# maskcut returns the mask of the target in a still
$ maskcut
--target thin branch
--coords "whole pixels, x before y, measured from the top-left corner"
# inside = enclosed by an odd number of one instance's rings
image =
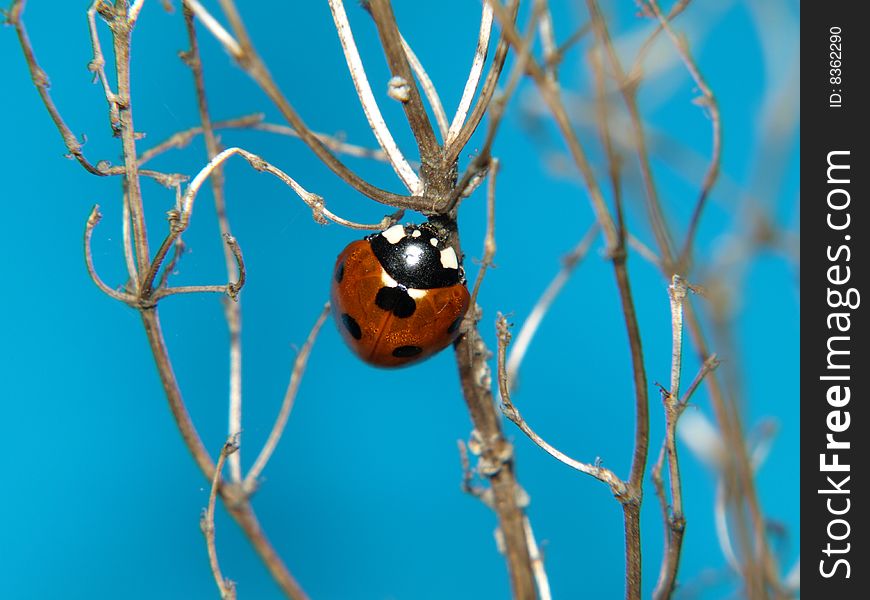
[[[371,129],[398,176],[412,194],[422,194],[422,185],[418,176],[413,170],[396,143],[383,118],[365,72],[343,4],[342,0],[329,0],[329,4],[351,77],[362,107]]]
[[[591,476],[608,485],[616,498],[623,498],[628,491],[625,483],[613,472],[597,463],[593,465],[573,459],[549,444],[530,427],[511,400],[506,367],[506,350],[511,337],[507,320],[500,312],[497,317],[496,325],[498,337],[498,379],[501,401],[501,412],[512,422],[531,440],[543,450],[564,464],[578,471]]]
[[[240,250],[232,234],[226,210],[223,170],[218,167],[210,177],[220,234],[228,242],[224,247],[225,266],[228,281],[238,278],[238,287],[230,287],[228,292],[234,302],[223,302],[224,313],[229,335],[229,408],[228,425],[229,435],[234,436],[240,441],[242,429],[242,358],[241,335],[241,307],[238,301],[238,290],[244,285],[245,275]],[[181,56],[190,69],[193,76],[198,108],[208,159],[213,159],[221,149],[214,131],[208,108],[204,75],[199,50],[193,13],[185,5],[183,13],[190,49]],[[230,474],[233,482],[240,482],[242,477],[240,452],[234,452],[229,459]]]
[[[656,0],[647,0],[661,27],[666,31],[692,78],[704,97],[695,102],[708,109],[710,115],[712,131],[712,147],[710,163],[703,179],[699,195],[694,208],[685,240],[677,261],[683,271],[687,268],[692,252],[692,248],[702,212],[711,191],[719,175],[721,160],[721,118],[717,100],[703,77],[690,53],[685,40],[677,36],[670,24],[671,15],[664,16]]]
[[[69,153],[75,159],[89,172],[98,176],[104,176],[103,172],[86,159],[82,151],[82,145],[66,124],[53,101],[49,92],[50,83],[47,75],[39,65],[28,36],[22,17],[26,3],[25,0],[14,0],[6,15],[6,22],[14,27],[18,37],[31,78],[41,99],[60,134]]]
[[[421,175],[425,185],[437,183],[427,180],[427,170],[436,164],[441,155],[441,150],[414,79],[402,41],[390,0],[371,0],[368,4],[368,8],[374,20],[392,75],[400,77],[408,83],[408,100],[401,103],[420,152],[421,164]]]
[[[682,365],[683,303],[688,292],[686,281],[678,275],[673,275],[668,291],[670,302],[672,330],[672,354],[670,384],[670,389],[661,391],[665,412],[665,439],[659,461],[667,456],[671,503],[669,511],[661,490],[660,462],[656,464],[653,477],[662,498],[666,529],[664,558],[662,562],[659,577],[653,596],[657,600],[669,600],[673,593],[680,564],[682,545],[686,522],[683,510],[681,481],[676,441],[676,428],[681,411],[679,390]]]
[[[489,47],[492,29],[493,19],[492,8],[488,2],[484,0],[477,45],[467,80],[457,109],[445,138],[445,146],[450,148],[465,122],[469,109],[481,77]]]
[[[487,271],[491,265],[496,251],[495,228],[495,186],[500,164],[498,159],[494,158],[490,163],[488,174],[487,201],[487,223],[486,232],[484,240],[484,250],[479,272],[471,295],[470,306],[475,306],[480,287]]]
[[[643,126],[637,102],[637,82],[628,80],[613,46],[606,22],[601,12],[597,0],[587,0],[587,5],[592,25],[600,44],[609,60],[625,104],[629,113],[632,126],[632,140],[637,155],[644,188],[648,213],[651,226],[658,243],[664,264],[669,270],[673,260],[672,242],[662,209],[653,175]]]
[[[246,270],[241,250],[236,239],[231,235],[227,234],[223,237],[236,262],[236,271],[239,278],[234,282],[230,280],[227,284],[217,285],[201,285],[170,287],[158,286],[156,290],[147,297],[143,297],[142,301],[146,304],[155,303],[161,299],[172,295],[194,293],[215,293],[226,294],[233,302],[237,302],[239,294],[246,280]],[[153,264],[159,266],[165,256],[164,249],[174,245],[178,236],[170,234],[161,246],[160,263],[156,258]]]
[[[215,466],[203,444],[186,408],[171,362],[162,332],[156,306],[140,309],[140,314],[172,414],[184,442],[200,469],[208,480],[212,480],[215,475]],[[259,524],[246,496],[232,486],[221,486],[220,492],[227,509],[239,525],[284,593],[293,600],[307,600],[306,595],[275,551]]]
[[[636,417],[633,455],[627,494],[621,498],[624,516],[626,555],[626,600],[639,600],[641,596],[641,568],[640,509],[642,501],[642,486],[649,446],[649,413],[646,376],[640,332],[627,270],[623,228],[616,227],[605,202],[594,173],[570,121],[559,89],[535,60],[529,59],[528,71],[534,80],[546,104],[550,108],[573,159],[584,180],[594,210],[607,242],[621,303],[632,361],[632,375],[634,380]],[[502,27],[504,38],[515,48],[521,47],[522,42],[516,29],[504,6],[496,1],[493,5],[494,14]]]
[[[210,566],[216,583],[221,595],[222,600],[236,600],[236,586],[233,581],[223,576],[219,565],[215,540],[215,522],[214,517],[216,501],[224,463],[228,456],[235,454],[239,448],[239,443],[236,436],[230,436],[222,447],[214,473],[207,508],[203,513],[200,520],[200,527],[205,537]]]
[[[98,11],[102,14],[112,9],[105,0],[95,0],[87,11],[87,17],[93,52],[93,58],[87,68],[95,73],[103,88],[105,98],[108,106],[110,126],[114,136],[120,135],[120,123],[117,96],[111,88],[105,72],[105,61],[99,38],[96,20],[96,15]]]
[[[118,120],[123,152],[125,172],[124,180],[125,186],[125,195],[128,201],[133,231],[133,240],[138,272],[143,273],[149,269],[149,251],[138,167],[136,143],[137,138],[133,121],[131,79],[131,54],[132,26],[127,20],[127,0],[118,0],[114,7],[114,16],[105,12],[101,14],[108,24],[113,34],[113,41],[118,90],[116,96],[118,107]]]
[[[486,114],[501,75],[511,43],[505,38],[505,22],[509,21],[512,28],[519,9],[519,0],[511,0],[510,8],[506,12],[502,11],[502,16],[499,20],[502,26],[493,60],[485,78],[479,95],[470,116],[466,119],[459,132],[445,149],[444,164],[451,164],[455,162]],[[494,0],[486,0],[486,4],[491,6],[495,15],[495,4],[501,4]]]
[[[461,327],[461,334],[453,346],[464,396],[475,430],[475,436],[479,441],[477,450],[479,455],[478,469],[489,482],[493,509],[498,516],[513,593],[514,600],[534,600],[536,596],[535,578],[525,528],[523,511],[518,500],[521,490],[514,471],[513,447],[504,437],[499,416],[494,404],[491,388],[491,375],[487,361],[489,353],[477,330],[475,317],[467,317]]]
[[[399,208],[418,209],[425,206],[429,200],[419,197],[398,195],[376,187],[361,178],[338,159],[316,135],[308,128],[280,90],[255,50],[249,37],[233,0],[219,0],[235,34],[231,43],[217,35],[214,29],[208,28],[233,56],[244,71],[253,79],[276,106],[284,117],[296,131],[301,139],[327,167],[356,190],[373,200]],[[200,5],[191,0],[189,4],[199,19],[214,18]]]
[[[403,36],[401,36],[401,42],[411,68],[416,76],[425,95],[431,107],[441,134],[442,139],[446,138],[448,132],[449,126],[444,108],[439,95],[431,79],[419,59]]]
[[[114,299],[128,304],[132,304],[136,302],[136,297],[130,294],[116,291],[103,282],[95,270],[91,249],[91,239],[94,229],[99,222],[102,216],[99,210],[99,205],[94,205],[86,224],[84,236],[84,248],[85,260],[88,272],[91,278],[100,290]]]
[[[545,290],[522,325],[506,361],[506,373],[508,389],[513,390],[515,386],[520,366],[533,339],[543,319],[578,265],[583,261],[598,233],[598,226],[593,224],[573,250],[562,259],[562,266],[560,270]]]
[[[255,170],[269,173],[277,177],[287,185],[311,208],[313,217],[316,222],[324,224],[327,219],[342,225],[359,229],[378,229],[381,224],[368,225],[356,223],[340,218],[325,207],[325,203],[322,197],[316,194],[309,192],[287,174],[255,154],[246,151],[238,147],[232,147],[224,150],[218,154],[193,178],[188,186],[182,199],[182,207],[179,224],[186,229],[193,209],[195,199],[202,185],[220,165],[233,155],[238,155],[245,159]]]
[[[149,149],[142,152],[139,157],[139,166],[142,166],[157,156],[169,150],[185,148],[195,136],[203,134],[204,130],[202,126],[196,126],[176,133]],[[253,128],[260,124],[264,117],[261,112],[223,121],[217,121],[211,124],[213,131],[223,129],[246,129]]]
[[[524,521],[531,559],[540,600],[552,600],[552,596],[548,578],[544,565],[543,555],[540,550],[535,539],[534,533],[529,518],[525,517]]]
[[[281,438],[290,414],[295,403],[295,399],[312,349],[319,333],[329,314],[330,306],[327,301],[318,318],[312,327],[306,340],[295,359],[289,383],[280,409],[268,438],[260,452],[254,464],[244,478],[244,488],[249,494],[256,489],[259,477],[269,461]]]

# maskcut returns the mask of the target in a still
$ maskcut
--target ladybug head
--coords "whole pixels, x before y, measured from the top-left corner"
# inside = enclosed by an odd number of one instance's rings
[[[384,269],[395,281],[407,288],[426,289],[446,287],[464,282],[461,265],[453,247],[448,244],[446,232],[428,222],[419,225],[413,224],[402,225],[398,224],[366,238],[370,243],[373,252]]]

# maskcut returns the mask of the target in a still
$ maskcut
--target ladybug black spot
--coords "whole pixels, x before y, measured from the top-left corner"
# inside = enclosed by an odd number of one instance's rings
[[[345,270],[345,262],[343,261],[337,268],[335,274],[335,279],[336,283],[341,283],[343,279]]]
[[[414,314],[416,307],[416,303],[414,299],[410,297],[406,289],[402,287],[382,287],[378,292],[375,299],[375,305],[384,310],[392,312],[397,318],[407,318]]]
[[[346,313],[343,313],[341,316],[342,323],[354,339],[360,340],[362,336],[362,332],[359,324],[353,317]]]
[[[399,358],[408,358],[416,356],[422,353],[422,348],[418,346],[408,345],[400,346],[394,349],[392,353],[393,356]]]
[[[453,334],[459,327],[464,319],[464,315],[455,319],[447,329],[448,334]]]

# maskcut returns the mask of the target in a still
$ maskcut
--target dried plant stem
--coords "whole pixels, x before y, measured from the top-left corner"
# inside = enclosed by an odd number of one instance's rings
[[[398,176],[413,195],[422,193],[421,182],[398,147],[383,118],[365,72],[343,4],[342,0],[329,0],[329,4],[351,77],[362,107],[371,129]]]
[[[220,4],[235,34],[235,39],[220,28],[208,26],[210,22],[216,24],[215,19],[200,5],[192,0],[185,0],[197,16],[233,56],[241,67],[263,90],[298,134],[300,138],[328,168],[359,192],[376,201],[399,208],[416,209],[426,205],[427,200],[421,198],[398,195],[379,188],[365,181],[340,161],[320,139],[306,125],[280,90],[266,67],[256,52],[233,0],[220,0]]]
[[[254,464],[245,476],[244,488],[250,494],[256,489],[257,481],[280,440],[294,403],[311,351],[319,333],[329,314],[330,304],[327,302],[311,330],[304,344],[295,359],[290,379],[280,410],[269,436]]]
[[[100,176],[105,175],[99,169],[86,159],[82,151],[81,144],[65,122],[53,101],[49,92],[49,79],[38,63],[27,33],[22,17],[27,0],[14,0],[6,15],[6,23],[13,26],[18,37],[31,78],[41,99],[60,134],[69,153],[74,158],[90,173]]]
[[[428,186],[439,182],[429,180],[427,170],[440,162],[441,149],[424,106],[402,43],[401,35],[389,0],[371,0],[368,6],[377,28],[382,46],[392,75],[404,79],[408,87],[408,99],[402,103],[406,118],[414,136],[420,153],[422,178]]]
[[[87,221],[84,236],[84,250],[86,266],[90,276],[99,289],[112,298],[128,304],[132,304],[136,302],[136,297],[130,294],[116,291],[102,281],[95,269],[91,249],[91,239],[94,229],[99,222],[102,216],[99,210],[99,205],[95,205],[93,208]]]
[[[227,458],[237,452],[239,448],[238,441],[235,436],[230,436],[221,449],[213,478],[207,507],[200,520],[200,526],[205,538],[210,566],[216,583],[221,595],[222,600],[236,600],[236,587],[234,582],[223,577],[219,564],[216,547],[215,536],[215,507],[223,466]]]
[[[162,333],[156,306],[139,310],[149,343],[172,413],[186,446],[206,478],[212,480],[215,476],[215,466],[203,444],[185,406]],[[231,486],[221,486],[220,492],[227,509],[243,530],[275,580],[287,596],[295,600],[303,600],[307,597],[274,550],[261,528],[251,508],[246,496]]]
[[[463,331],[454,345],[463,393],[477,436],[481,442],[479,466],[481,472],[489,481],[492,493],[492,507],[498,516],[514,598],[518,600],[534,600],[536,596],[534,572],[525,527],[525,516],[518,500],[521,490],[514,471],[513,449],[510,443],[505,439],[490,387],[491,376],[487,360],[489,353],[475,326],[468,317],[462,327]]]
[[[710,163],[701,184],[701,188],[690,221],[685,240],[677,261],[684,272],[688,267],[688,263],[691,259],[693,245],[700,219],[710,193],[719,175],[721,159],[721,118],[717,100],[699,70],[687,47],[685,40],[679,38],[670,25],[670,19],[674,18],[673,9],[667,17],[663,14],[656,0],[646,0],[658,20],[661,27],[668,35],[695,83],[702,94],[703,101],[699,103],[709,111],[712,131],[712,147]]]
[[[439,95],[435,86],[419,59],[404,37],[405,36],[401,36],[401,43],[408,60],[410,67],[417,78],[424,93],[431,107],[437,123],[442,139],[446,138],[448,132],[449,126],[444,108]]]
[[[506,364],[506,350],[510,342],[511,336],[506,318],[500,312],[497,317],[498,349],[497,355],[498,361],[498,381],[501,398],[501,412],[518,427],[525,435],[546,452],[564,464],[583,473],[591,476],[608,485],[615,496],[619,498],[625,495],[627,491],[626,485],[615,473],[597,464],[588,464],[571,458],[548,443],[535,432],[527,423],[511,400]]]
[[[626,550],[626,600],[639,600],[641,596],[641,568],[640,509],[643,495],[642,484],[648,455],[649,437],[649,412],[647,392],[647,384],[640,333],[626,265],[624,230],[616,227],[608,209],[590,164],[576,134],[573,129],[559,89],[535,60],[530,57],[527,68],[539,90],[545,103],[551,111],[587,188],[598,222],[607,241],[621,302],[632,361],[632,372],[635,390],[635,402],[636,418],[632,464],[626,494],[620,498],[624,514]],[[508,42],[517,49],[522,48],[522,41],[505,8],[500,2],[493,2],[493,9]]]
[[[235,302],[223,302],[224,313],[229,335],[229,400],[228,433],[240,442],[242,429],[242,385],[241,304],[237,298]],[[214,131],[208,107],[204,77],[192,11],[185,5],[183,12],[190,48],[182,57],[192,72],[199,115],[209,160],[213,159],[221,149]],[[227,215],[223,171],[218,166],[210,178],[220,234],[224,238],[231,236],[231,229]],[[239,278],[239,268],[231,244],[223,246],[227,278],[229,282]],[[242,476],[240,452],[236,451],[229,455],[229,467],[231,478],[234,482],[241,482]]]
[[[667,457],[671,501],[669,510],[665,497],[661,494],[665,519],[665,550],[658,581],[653,596],[657,600],[667,600],[672,596],[679,567],[684,533],[686,522],[683,510],[681,481],[676,443],[676,428],[679,417],[683,409],[679,400],[679,393],[682,359],[683,305],[688,288],[684,279],[678,275],[674,275],[668,290],[670,301],[672,329],[672,353],[670,389],[662,391],[665,414],[665,437],[659,461]],[[660,463],[657,463],[653,476],[657,488],[661,487]]]
[[[714,372],[704,379],[725,445],[730,451],[723,462],[723,474],[722,479],[723,491],[733,508],[737,537],[741,545],[740,554],[743,559],[741,571],[746,584],[746,595],[754,600],[768,598],[766,582],[775,583],[779,578],[767,541],[765,520],[759,503],[753,478],[754,474],[737,408],[732,401],[728,400]],[[685,305],[685,322],[700,359],[706,363],[713,355],[709,352],[700,321],[690,300]]]
[[[493,19],[492,9],[489,2],[483,2],[482,13],[477,45],[469,74],[458,107],[445,138],[445,146],[450,147],[464,124],[472,101],[481,77],[487,54],[491,35]]]
[[[484,241],[484,250],[479,272],[471,295],[470,305],[475,307],[478,294],[486,273],[492,263],[496,251],[495,228],[495,196],[496,180],[498,175],[500,164],[498,158],[493,158],[490,163],[488,175],[487,198],[487,226]]]

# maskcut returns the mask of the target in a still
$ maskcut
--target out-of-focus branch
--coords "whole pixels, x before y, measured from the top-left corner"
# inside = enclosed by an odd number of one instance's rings
[[[562,267],[544,291],[521,327],[507,359],[505,371],[509,390],[513,390],[516,384],[519,369],[531,342],[545,316],[578,265],[582,262],[598,233],[598,225],[592,225],[574,249],[562,259]]]

